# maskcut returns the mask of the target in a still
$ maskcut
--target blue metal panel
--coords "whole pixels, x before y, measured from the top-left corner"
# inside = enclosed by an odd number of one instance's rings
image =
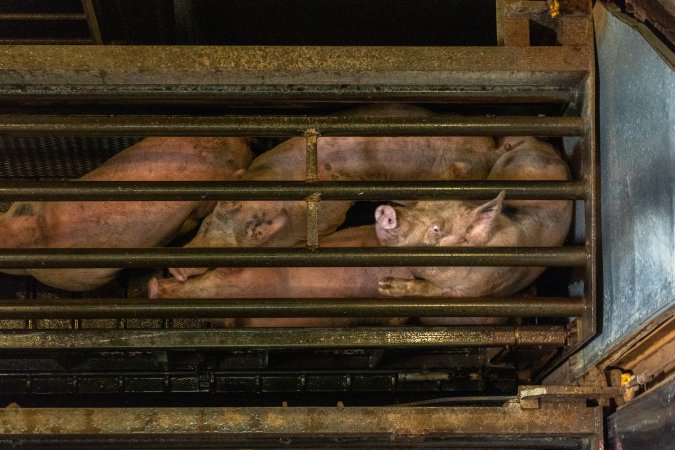
[[[635,29],[611,14],[598,2],[594,11],[599,78],[599,144],[601,175],[601,196],[603,297],[601,333],[584,349],[571,367],[574,376],[581,375],[652,318],[675,302],[675,73]]]

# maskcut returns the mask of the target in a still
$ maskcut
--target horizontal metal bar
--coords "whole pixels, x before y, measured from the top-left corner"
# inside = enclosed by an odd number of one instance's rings
[[[96,135],[141,136],[160,135],[183,136],[278,136],[301,135],[311,128],[323,136],[419,136],[464,135],[471,136],[492,135],[579,136],[585,132],[582,118],[573,116],[549,117],[510,116],[506,117],[467,117],[438,115],[425,117],[312,116],[175,116],[171,115],[113,116],[0,115],[0,132],[9,135]]]
[[[25,182],[0,182],[0,200],[11,201],[56,201],[71,200],[75,201],[152,200],[304,200],[315,193],[320,193],[321,200],[432,200],[455,199],[486,199],[495,197],[501,190],[506,191],[507,199],[555,199],[582,200],[586,198],[587,187],[584,182],[561,181],[452,181],[348,181],[342,182],[324,181],[316,182],[294,181],[253,181],[219,182],[200,181],[190,182],[178,181],[174,182],[72,181],[29,183]]]
[[[0,44],[4,46],[23,46],[35,48],[37,46],[43,46],[64,45],[71,46],[92,44],[93,40],[90,38],[0,38]]]
[[[250,349],[263,348],[376,348],[429,347],[444,346],[448,347],[523,346],[565,346],[567,338],[567,332],[564,326],[495,326],[491,327],[477,326],[452,327],[414,327],[316,328],[255,328],[227,329],[166,329],[162,330],[138,329],[109,330],[91,329],[69,330],[0,330],[0,350],[37,349],[120,349],[191,349],[224,348]]]
[[[569,247],[397,247],[321,248],[313,250],[303,248],[162,248],[142,249],[134,248],[84,249],[80,248],[66,249],[0,249],[0,268],[57,268],[70,267],[74,268],[189,267],[339,267],[420,266],[503,266],[546,267],[583,267],[587,262],[587,248],[579,246]]]
[[[390,298],[320,299],[302,298],[298,299],[284,298],[256,299],[205,299],[201,298],[187,299],[138,300],[96,299],[52,300],[46,301],[0,300],[0,318],[13,319],[132,318],[153,318],[157,317],[174,318],[189,317],[194,318],[229,317],[409,317],[427,316],[432,317],[474,317],[478,316],[495,317],[577,317],[582,315],[584,310],[584,298],[555,298],[551,297],[519,298]]]
[[[13,46],[0,49],[0,85],[26,85],[35,84],[68,85],[132,84],[179,85],[191,84],[228,85],[369,85],[373,86],[416,85],[494,86],[561,85],[576,86],[593,68],[593,46],[515,47],[467,47],[301,46],[110,46],[104,48],[71,46]]]
[[[27,85],[0,85],[0,95],[4,101],[59,102],[71,102],[79,104],[94,101],[100,104],[159,103],[164,104],[179,103],[221,104],[225,101],[230,105],[254,102],[276,105],[285,101],[297,106],[298,102],[306,103],[347,102],[399,101],[423,103],[465,103],[566,104],[576,99],[577,91],[571,87],[543,86],[538,87],[518,86],[493,86],[480,88],[472,86],[414,86],[310,85],[306,86],[288,85],[271,86],[267,85],[246,86],[217,84],[219,85],[122,85],[79,85],[75,86]]]
[[[86,20],[86,16],[81,13],[0,13],[0,21],[29,21],[33,20],[40,21],[63,21]]]
[[[153,439],[164,448],[182,442],[178,448],[203,448],[215,448],[220,441],[218,448],[258,448],[262,441],[268,443],[259,448],[279,447],[279,442],[290,448],[311,448],[339,443],[351,448],[348,438],[358,438],[358,448],[370,448],[369,441],[376,448],[428,448],[442,446],[444,437],[471,438],[454,444],[451,448],[493,448],[493,445],[483,446],[480,437],[494,443],[495,448],[530,448],[529,439],[546,439],[536,443],[533,448],[582,448],[578,446],[562,445],[555,439],[602,436],[602,419],[601,408],[575,403],[542,404],[540,408],[524,409],[514,400],[502,406],[412,407],[228,407],[24,408],[12,406],[0,410],[0,437],[20,439],[22,444],[43,437],[49,437],[57,442],[67,437],[81,439],[88,436],[104,439],[106,448],[115,443],[114,439],[127,438],[130,444],[127,448],[145,448],[146,439]],[[92,441],[93,446],[101,446],[102,441]],[[239,440],[256,439],[257,444]]]

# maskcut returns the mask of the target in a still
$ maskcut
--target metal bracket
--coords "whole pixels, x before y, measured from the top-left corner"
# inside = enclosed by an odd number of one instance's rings
[[[574,386],[538,386],[519,386],[517,399],[522,409],[538,409],[542,403],[567,403],[585,401],[590,399],[597,400],[609,399],[618,397],[623,398],[625,389],[618,387]]]
[[[558,42],[564,46],[571,46],[588,45],[589,37],[592,30],[590,14],[583,8],[570,7],[565,3],[541,1],[497,0],[497,29],[498,45],[514,47],[530,47],[530,23],[537,23],[556,32]]]

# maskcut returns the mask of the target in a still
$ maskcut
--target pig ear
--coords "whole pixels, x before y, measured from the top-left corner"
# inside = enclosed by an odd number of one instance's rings
[[[285,210],[281,209],[277,215],[267,220],[248,225],[246,231],[248,240],[249,239],[255,240],[257,245],[261,245],[275,235],[280,230],[288,224],[288,216]]]
[[[486,241],[492,233],[496,220],[502,209],[505,192],[502,190],[496,198],[486,203],[479,206],[472,211],[472,221],[467,231],[467,238],[474,241]]]

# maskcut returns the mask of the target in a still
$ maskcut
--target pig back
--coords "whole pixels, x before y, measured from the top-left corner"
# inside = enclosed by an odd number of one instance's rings
[[[569,167],[556,149],[548,143],[532,137],[518,138],[517,145],[512,149],[504,152],[495,163],[486,179],[490,180],[569,180],[571,176]],[[573,208],[573,202],[566,200],[512,200],[506,199],[505,206],[514,209],[522,221],[525,232],[531,236],[536,233],[537,246],[558,246],[563,244],[570,228]]]
[[[149,247],[164,244],[174,237],[185,221],[193,215],[205,215],[208,211],[202,201],[129,201],[85,202],[69,201],[65,202],[16,202],[0,219],[0,233],[4,238],[0,246],[26,248],[36,247],[57,248],[100,247]],[[170,137],[166,138],[148,138],[124,150],[93,171],[84,176],[79,180],[126,181],[223,180],[235,178],[240,170],[244,169],[253,157],[247,138],[190,138]],[[57,288],[78,291],[96,288],[110,281],[118,269],[30,269],[26,271],[10,271],[10,273],[29,273],[44,283]]]

